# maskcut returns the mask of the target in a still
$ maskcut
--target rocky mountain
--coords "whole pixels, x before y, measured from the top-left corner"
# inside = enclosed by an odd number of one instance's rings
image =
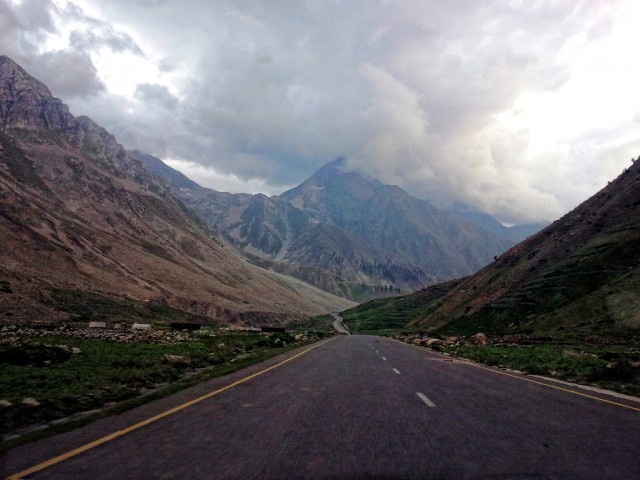
[[[515,225],[508,227],[499,222],[493,217],[474,208],[468,205],[460,203],[457,203],[449,210],[470,222],[475,224],[501,238],[503,238],[514,243],[518,243],[528,237],[533,235],[546,227],[549,223],[534,223]]]
[[[495,235],[452,213],[437,209],[426,202],[413,197],[398,187],[385,185],[374,179],[346,169],[344,160],[339,159],[325,166],[299,186],[278,196],[221,193],[200,187],[158,160],[138,152],[133,153],[152,170],[170,183],[181,199],[221,234],[225,241],[237,248],[254,263],[270,269],[298,277],[332,293],[358,300],[407,292],[444,280],[470,274],[513,245],[513,241]]]
[[[221,244],[208,226],[178,199],[164,181],[151,172],[120,145],[112,135],[86,117],[75,118],[61,101],[53,97],[46,86],[29,75],[9,58],[0,56],[0,245],[0,316],[2,320],[40,322],[69,318],[135,319],[147,317],[204,321],[280,323],[303,316],[338,310],[346,301],[312,287],[251,265]]]
[[[403,316],[403,322],[428,331],[444,334],[466,334],[480,332],[502,334],[512,333],[585,336],[596,335],[629,338],[640,334],[640,204],[640,161],[635,161],[630,167],[597,194],[540,232],[508,250],[489,265],[469,277],[427,288],[412,295],[395,299],[385,304],[373,304],[357,307],[368,315],[383,319],[392,311],[397,316]]]

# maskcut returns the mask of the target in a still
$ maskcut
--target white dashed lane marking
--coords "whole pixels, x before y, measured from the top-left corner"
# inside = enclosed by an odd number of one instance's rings
[[[427,397],[423,394],[419,392],[416,392],[417,396],[429,407],[436,407],[436,405]]]
[[[394,368],[393,367],[393,371],[397,374],[400,374],[400,371],[398,369]]]

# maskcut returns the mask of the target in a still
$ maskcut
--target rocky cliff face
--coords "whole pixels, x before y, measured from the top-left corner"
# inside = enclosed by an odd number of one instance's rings
[[[3,319],[33,321],[63,318],[78,310],[73,298],[98,298],[80,293],[92,292],[109,304],[158,304],[185,312],[202,321],[280,322],[343,307],[343,301],[256,268],[221,246],[210,229],[174,195],[165,182],[153,174],[119,144],[115,138],[87,117],[73,117],[61,101],[52,97],[47,88],[6,57],[0,57],[0,244],[0,281],[8,283],[10,292],[0,296],[0,313]]]
[[[75,120],[66,107],[59,99],[53,98],[48,88],[42,83],[28,75],[21,67],[5,56],[0,56],[0,124],[3,130],[10,129],[22,129],[32,131],[48,130],[62,133],[75,124]]]

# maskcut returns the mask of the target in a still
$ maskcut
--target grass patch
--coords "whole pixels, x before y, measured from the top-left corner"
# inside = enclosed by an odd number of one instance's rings
[[[501,346],[457,346],[441,347],[440,351],[488,365],[518,370],[530,374],[547,376],[578,383],[595,385],[630,395],[640,396],[640,370],[631,366],[631,363],[640,361],[640,351],[627,345],[599,346],[578,344],[568,345],[555,344],[557,345],[534,345],[513,347]]]
[[[286,325],[287,330],[297,332],[306,331],[310,331],[321,338],[326,335],[332,334],[334,331],[332,324],[334,320],[334,317],[328,314],[320,315],[293,320]]]
[[[351,332],[355,333],[381,335],[394,335],[401,331],[406,332],[418,331],[420,326],[409,325],[412,321],[428,313],[439,306],[439,301],[447,292],[462,280],[457,280],[430,287],[406,296],[390,297],[373,300],[348,310],[342,313],[345,323]]]
[[[3,399],[11,402],[12,406],[2,406],[2,434],[7,440],[0,443],[0,452],[44,436],[49,436],[108,415],[126,410],[211,378],[227,374],[302,345],[287,333],[277,333],[267,336],[252,332],[220,332],[207,330],[191,335],[188,341],[170,344],[123,343],[112,341],[51,336],[20,340],[29,342],[18,347],[7,345],[0,345],[0,390]],[[41,425],[94,409],[104,409],[94,415],[51,427],[46,430],[12,438],[15,432],[24,433],[26,427]],[[164,354],[181,356],[188,359],[189,364],[167,362]],[[35,406],[22,403],[25,398],[35,399],[40,405]],[[82,353],[70,353],[74,348],[79,349]]]

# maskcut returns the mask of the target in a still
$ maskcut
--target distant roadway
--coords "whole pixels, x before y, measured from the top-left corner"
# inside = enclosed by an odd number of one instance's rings
[[[161,400],[43,441],[14,449],[0,459],[0,477],[16,474],[29,479],[394,479],[398,478],[437,479],[640,478],[640,403],[630,398],[620,398],[540,379],[454,360],[392,340],[370,336],[343,335],[259,364],[229,376],[217,378]]]
[[[334,318],[333,327],[338,333],[345,334],[350,334],[345,324],[344,323],[343,318],[340,314],[336,313],[331,313],[331,314]]]

